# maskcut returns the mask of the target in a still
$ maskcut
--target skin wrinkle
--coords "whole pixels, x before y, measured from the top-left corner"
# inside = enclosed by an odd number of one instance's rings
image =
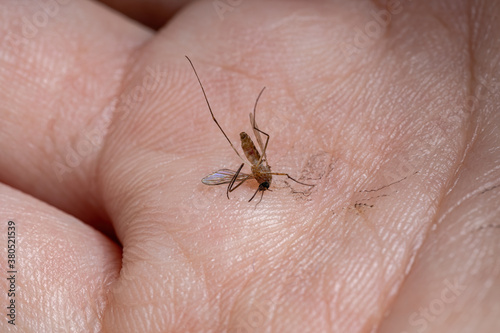
[[[491,187],[485,189],[480,192],[480,194],[484,194],[485,193],[493,190],[499,187],[500,187],[500,184],[496,185],[495,185]]]

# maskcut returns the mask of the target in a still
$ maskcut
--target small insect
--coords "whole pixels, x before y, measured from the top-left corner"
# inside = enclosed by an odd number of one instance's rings
[[[213,113],[203,86],[195,68],[190,58],[186,56],[194,72],[199,83],[210,112],[214,121],[238,156],[243,162],[237,170],[223,169],[217,171],[209,175],[202,179],[202,183],[208,185],[214,185],[229,184],[226,193],[229,200],[229,193],[235,190],[246,181],[250,179],[255,179],[259,184],[258,188],[249,200],[252,201],[258,192],[262,192],[260,202],[262,199],[264,191],[269,190],[272,180],[272,175],[286,176],[295,182],[307,186],[315,186],[303,183],[293,178],[286,173],[271,172],[271,168],[268,164],[266,155],[266,151],[270,136],[258,128],[255,118],[257,105],[260,98],[265,89],[265,86],[260,92],[255,103],[253,113],[249,114],[253,131],[259,147],[262,153],[259,153],[254,143],[248,134],[244,132],[240,132],[241,147],[248,161],[250,162],[252,174],[248,174],[240,172],[245,164],[245,160],[241,156],[231,142],[216,119]],[[265,135],[266,140],[264,145],[260,134]]]

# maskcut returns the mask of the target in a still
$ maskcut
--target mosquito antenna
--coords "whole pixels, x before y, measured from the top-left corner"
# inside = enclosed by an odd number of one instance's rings
[[[212,117],[214,121],[217,125],[233,149],[242,161],[244,162],[243,158],[241,156],[235,148],[228,137],[225,133],[220,125],[215,118],[209,102],[205,91],[197,72],[190,58],[186,55],[185,57],[186,57],[190,64],[194,72],[199,83],[205,99]]]

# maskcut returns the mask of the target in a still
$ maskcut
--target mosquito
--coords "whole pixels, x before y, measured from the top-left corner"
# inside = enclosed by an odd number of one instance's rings
[[[288,173],[271,172],[271,168],[267,161],[266,152],[270,136],[258,128],[255,117],[258,102],[266,87],[261,90],[255,102],[253,113],[249,114],[253,132],[261,152],[257,149],[254,143],[248,134],[244,132],[240,132],[241,147],[248,161],[251,165],[251,170],[252,174],[247,174],[241,171],[246,163],[232,143],[216,119],[214,115],[203,86],[196,70],[190,58],[186,56],[190,64],[199,83],[213,120],[216,124],[238,156],[243,162],[236,171],[228,169],[222,169],[210,174],[202,179],[202,183],[206,185],[216,185],[229,184],[226,191],[226,194],[229,200],[229,193],[235,190],[247,180],[254,179],[258,182],[259,186],[255,192],[249,200],[249,202],[253,200],[258,192],[262,192],[260,201],[262,200],[263,194],[266,190],[272,191],[269,188],[271,184],[273,175],[280,176],[285,176],[289,179],[299,184],[312,187],[313,185],[301,182],[293,178]],[[260,134],[266,137],[264,145]]]

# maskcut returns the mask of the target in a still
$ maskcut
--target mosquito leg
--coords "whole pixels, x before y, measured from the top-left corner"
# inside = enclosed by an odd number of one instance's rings
[[[297,180],[290,176],[288,175],[290,174],[284,173],[268,173],[272,175],[277,175],[286,176],[290,179],[297,183],[307,186],[315,187],[314,186],[316,185],[308,184],[304,183]]]
[[[226,193],[229,200],[229,192],[231,192],[234,190],[243,183],[247,179],[242,180],[237,186],[233,188],[233,186],[240,173],[240,172],[244,165],[244,163],[242,163],[235,174],[232,178],[227,188],[227,192]]]

